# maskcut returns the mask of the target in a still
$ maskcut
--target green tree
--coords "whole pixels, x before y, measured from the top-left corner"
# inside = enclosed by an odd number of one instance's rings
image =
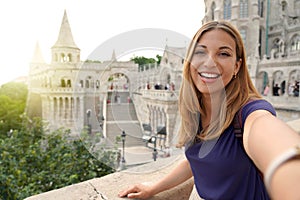
[[[137,56],[132,58],[129,60],[133,61],[140,66],[147,64],[154,63],[156,63],[156,60],[153,58],[147,58],[143,56]]]
[[[160,64],[162,56],[158,55],[156,55],[156,59],[154,58],[147,58],[143,56],[137,56],[130,59],[130,60],[135,62],[135,63],[139,65],[139,71],[142,67],[142,66],[150,64],[155,64],[153,63]],[[149,67],[151,67],[155,66],[153,65],[151,66]]]
[[[156,55],[156,59],[154,58],[147,58],[143,56],[137,56],[130,59],[132,61],[133,61],[140,66],[147,64],[151,64],[155,63],[160,64],[160,63],[162,56],[158,55]]]
[[[21,131],[14,131],[10,136],[0,140],[0,199],[23,199],[30,196],[94,178],[103,176],[115,171],[112,166],[116,160],[116,154],[114,150],[107,151],[103,145],[97,154],[93,154],[87,149],[89,142],[88,133],[79,138],[71,138],[69,130],[60,130],[50,133],[43,133],[43,125],[39,119],[29,120],[28,128]]]
[[[0,89],[0,138],[6,137],[8,133],[12,130],[20,130],[22,127],[22,113],[23,115],[25,109],[28,90],[26,85],[22,83],[18,83],[13,82],[2,85]]]
[[[159,64],[161,63],[162,56],[161,56],[157,54],[156,56],[157,62],[156,60],[157,64]]]
[[[29,119],[24,113],[27,96],[27,89],[26,85],[17,83],[9,83],[4,85],[0,89],[0,200],[16,200],[44,192],[105,175],[114,172],[115,163],[117,156],[116,149],[112,148],[108,150],[104,145],[97,145],[97,149],[92,152],[96,145],[95,141],[99,142],[101,137],[93,136],[95,138],[89,138],[90,136],[85,132],[78,138],[71,137],[69,130],[59,130],[52,132],[44,131],[45,124],[38,118]]]

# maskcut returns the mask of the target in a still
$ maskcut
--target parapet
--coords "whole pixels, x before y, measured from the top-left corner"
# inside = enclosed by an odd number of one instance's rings
[[[117,196],[119,191],[135,183],[150,183],[156,181],[167,174],[183,159],[184,159],[184,155],[176,155],[168,158],[158,159],[157,161],[142,165],[118,172],[110,174],[100,178],[96,178],[76,184],[64,187],[60,189],[54,190],[44,193],[26,198],[25,200],[97,200],[115,200],[128,199],[126,198],[120,198]],[[172,189],[163,192],[149,199],[150,200],[188,200],[193,187],[193,180],[192,178],[184,183]]]

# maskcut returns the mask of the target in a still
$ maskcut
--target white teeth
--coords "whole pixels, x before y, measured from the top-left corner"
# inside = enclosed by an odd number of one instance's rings
[[[208,78],[217,78],[221,75],[213,73],[209,73],[201,72],[203,73],[199,73],[201,77]]]

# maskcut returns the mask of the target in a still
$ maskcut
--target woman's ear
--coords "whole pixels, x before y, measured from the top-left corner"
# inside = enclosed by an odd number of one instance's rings
[[[235,74],[239,74],[238,73],[240,69],[240,67],[242,63],[242,59],[238,59],[240,60],[236,61],[235,70],[234,69]]]

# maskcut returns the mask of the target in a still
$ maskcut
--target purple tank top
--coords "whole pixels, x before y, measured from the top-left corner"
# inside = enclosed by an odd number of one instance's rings
[[[240,138],[235,137],[233,122],[221,135],[219,138],[212,140],[203,142],[203,141],[196,142],[186,147],[186,156],[190,164],[193,174],[196,188],[200,196],[206,200],[215,200],[220,199],[224,200],[228,199],[235,200],[259,200],[270,199],[258,170],[251,159],[249,158],[244,149]],[[275,115],[276,115],[274,108],[271,104],[264,100],[255,100],[245,105],[242,109],[242,126],[243,126],[248,115],[256,110],[266,110]]]

